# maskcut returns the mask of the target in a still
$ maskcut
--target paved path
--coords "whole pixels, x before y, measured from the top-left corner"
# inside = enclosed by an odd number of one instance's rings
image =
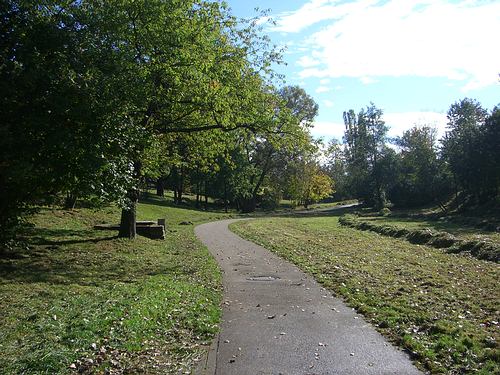
[[[237,220],[225,220],[201,225],[195,228],[195,233],[210,250],[224,272],[224,294],[223,317],[220,335],[207,366],[208,374],[225,375],[278,375],[375,374],[420,375],[405,354],[392,346],[354,311],[346,306],[298,268],[265,249],[241,238],[229,231],[228,224]]]

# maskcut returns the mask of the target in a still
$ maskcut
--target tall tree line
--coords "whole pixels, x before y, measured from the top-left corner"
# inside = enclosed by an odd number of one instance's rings
[[[369,205],[381,208],[391,203],[404,207],[417,206],[431,203],[442,204],[451,195],[460,193],[475,203],[482,203],[494,200],[500,192],[500,109],[498,105],[490,111],[483,108],[480,103],[472,99],[466,98],[451,105],[447,114],[447,130],[443,138],[438,140],[435,129],[428,125],[416,125],[395,139],[389,140],[387,136],[388,129],[383,120],[383,112],[372,104],[357,113],[351,110],[344,113],[345,133],[343,146],[336,141],[331,142],[328,148],[326,169],[331,177],[337,181],[337,196],[342,197],[353,197],[360,198]]]

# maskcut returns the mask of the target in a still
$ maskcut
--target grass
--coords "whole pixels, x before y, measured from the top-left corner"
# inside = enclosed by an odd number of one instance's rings
[[[359,311],[393,342],[408,350],[418,365],[434,374],[500,374],[499,357],[499,292],[500,270],[497,264],[455,254],[447,254],[431,247],[414,245],[402,240],[382,236],[375,233],[340,226],[336,216],[270,218],[234,223],[231,228],[237,233],[273,251],[314,275],[316,279]]]
[[[185,220],[194,224],[226,217],[222,214],[169,207],[167,200],[150,196],[138,206],[138,219],[166,218],[168,227],[167,240],[156,241],[141,237],[133,241],[116,238],[116,232],[94,231],[92,225],[102,222],[116,222],[120,217],[118,209],[110,207],[101,210],[79,209],[68,211],[46,208],[33,218],[34,228],[27,228],[24,235],[29,247],[0,259],[0,370],[1,374],[132,373],[168,373],[189,372],[218,328],[220,316],[221,276],[216,263],[205,248],[195,238],[192,225],[178,225]]]
[[[409,218],[394,216],[363,215],[362,220],[369,221],[382,225],[391,225],[412,230],[429,228],[438,231],[442,231],[450,233],[461,239],[470,240],[483,240],[485,239],[500,243],[500,232],[489,231],[478,228],[473,225],[468,225],[464,223],[458,223],[444,218],[440,220],[420,218],[410,217]]]

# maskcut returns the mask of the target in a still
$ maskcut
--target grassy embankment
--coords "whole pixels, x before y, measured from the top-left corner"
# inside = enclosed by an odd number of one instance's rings
[[[195,238],[192,225],[178,225],[185,220],[195,224],[220,218],[224,214],[168,207],[168,200],[151,197],[138,206],[138,219],[166,218],[169,228],[166,241],[156,241],[140,237],[133,241],[116,238],[116,231],[94,231],[92,225],[102,222],[112,223],[120,219],[119,210],[111,207],[100,210],[78,209],[71,211],[44,209],[32,220],[35,226],[26,230],[25,236],[30,247],[0,259],[0,374],[62,374],[80,371],[86,373],[110,373],[175,373],[189,371],[203,350],[202,345],[210,340],[216,330],[220,318],[221,278],[217,265],[208,252]]]
[[[395,226],[412,230],[427,229],[429,228],[435,231],[443,232],[447,232],[461,239],[468,240],[485,240],[500,243],[500,233],[493,230],[486,230],[473,224],[465,218],[462,223],[459,216],[450,218],[444,217],[438,219],[421,217],[417,218],[394,215],[389,216],[371,215],[363,215],[360,219],[380,225],[388,225]]]
[[[322,216],[312,217],[271,218],[237,223],[231,227],[237,233],[264,246],[296,264],[304,270],[314,275],[316,279],[364,315],[386,336],[409,351],[420,366],[434,374],[461,374],[465,373],[486,374],[500,374],[499,355],[499,311],[500,291],[498,287],[500,279],[500,268],[498,264],[456,254],[448,254],[439,249],[411,244],[405,240],[382,236],[376,233],[340,226],[336,216]]]

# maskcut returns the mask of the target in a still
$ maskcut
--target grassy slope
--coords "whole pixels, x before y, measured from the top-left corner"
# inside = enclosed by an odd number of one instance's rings
[[[416,229],[421,229],[430,228],[437,231],[442,231],[450,233],[460,238],[468,240],[477,240],[486,239],[500,243],[500,232],[485,231],[471,225],[459,224],[452,221],[439,220],[423,219],[394,217],[388,216],[384,217],[376,215],[369,216],[362,216],[361,219],[367,221],[371,221],[380,225],[391,225],[406,228],[411,230]]]
[[[243,236],[263,245],[309,272],[336,294],[344,297],[346,301],[373,322],[383,334],[412,352],[420,365],[434,373],[447,373],[452,374],[467,373],[492,374],[500,372],[498,343],[499,337],[498,314],[500,269],[496,264],[453,254],[446,254],[439,250],[424,246],[413,245],[405,241],[340,226],[337,217],[310,217],[306,218],[276,218],[234,223],[232,229]]]
[[[197,223],[221,217],[221,214],[166,207],[166,201],[152,198],[147,202],[139,205],[138,213],[139,219],[156,219],[165,216],[170,230],[165,241],[155,241],[140,237],[133,241],[114,238],[115,232],[99,232],[92,230],[93,224],[100,222],[117,222],[120,212],[113,207],[97,211],[86,209],[70,211],[45,209],[32,220],[36,226],[26,232],[30,247],[10,259],[0,259],[0,373],[5,374],[36,374],[69,373],[73,363],[79,371],[101,373],[106,368],[116,372],[177,373],[178,369],[189,369],[201,351],[201,345],[216,332],[220,314],[219,304],[221,296],[220,275],[217,265],[208,252],[195,238],[192,225],[178,225],[182,220]]]

